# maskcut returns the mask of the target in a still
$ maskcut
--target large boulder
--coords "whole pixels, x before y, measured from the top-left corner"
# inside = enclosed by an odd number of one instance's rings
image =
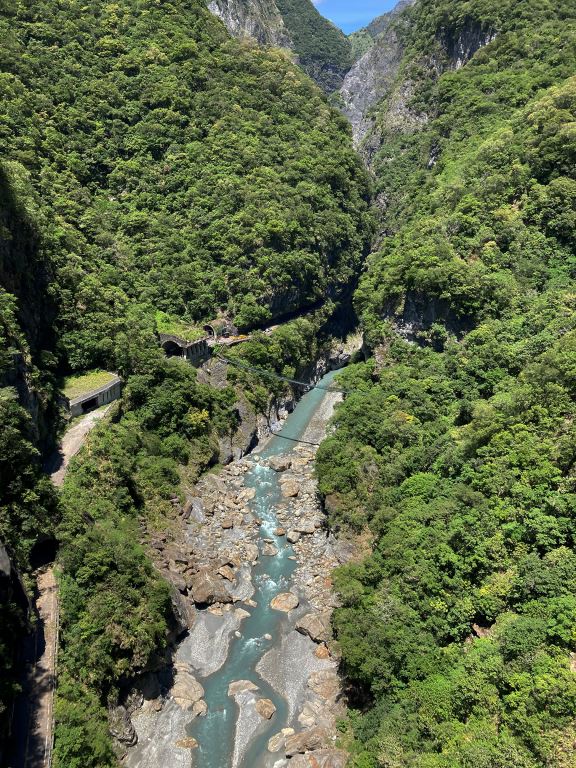
[[[297,755],[290,760],[290,768],[345,768],[348,762],[349,756],[347,753],[341,750],[329,749],[321,749],[305,754],[301,754]]]
[[[271,469],[272,469],[276,472],[283,472],[291,468],[292,462],[291,458],[284,456],[274,456],[269,459],[268,463]]]
[[[202,568],[191,578],[189,591],[195,603],[198,604],[210,605],[216,603],[227,603],[232,602],[232,597],[227,588],[225,580],[211,567],[207,566]]]
[[[309,535],[314,534],[317,528],[314,520],[298,520],[293,525],[293,530],[299,533]]]
[[[293,735],[286,738],[285,745],[285,753],[287,757],[292,757],[298,754],[304,753],[320,749],[326,746],[329,742],[329,735],[325,728],[316,727]]]
[[[268,751],[274,753],[279,751],[284,748],[286,738],[294,734],[295,733],[294,729],[290,728],[284,728],[278,733],[271,737],[268,742]]]
[[[288,612],[298,607],[299,603],[299,598],[294,593],[288,592],[286,593],[281,593],[273,598],[270,604],[271,608],[279,611]]]
[[[261,717],[268,720],[272,718],[276,711],[276,707],[273,702],[269,699],[257,699],[255,706],[256,710]]]
[[[265,542],[264,547],[263,545],[262,553],[264,556],[268,556],[273,557],[277,555],[279,550],[273,543],[269,542]]]
[[[281,484],[281,488],[282,496],[286,498],[297,497],[299,493],[300,489],[299,483],[295,480],[287,480]]]
[[[326,642],[331,638],[330,617],[329,612],[323,613],[310,613],[303,616],[297,620],[295,627],[301,634],[309,636],[314,641],[318,643]]]
[[[336,672],[330,669],[313,672],[308,679],[308,687],[315,693],[323,699],[328,700],[338,697],[341,691],[341,687],[340,680]]]
[[[240,681],[235,681],[229,684],[228,691],[228,695],[233,697],[241,693],[250,692],[254,692],[259,690],[258,686],[251,681],[247,680],[238,680]]]
[[[187,709],[191,708],[204,697],[204,690],[202,686],[196,679],[192,673],[190,666],[179,661],[175,666],[175,676],[174,683],[171,690],[171,694],[176,703],[183,709]]]

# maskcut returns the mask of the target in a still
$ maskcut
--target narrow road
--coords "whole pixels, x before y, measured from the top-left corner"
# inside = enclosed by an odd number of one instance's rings
[[[51,768],[54,724],[54,698],[58,644],[59,614],[58,588],[53,565],[51,564],[38,570],[34,601],[35,629],[25,640],[22,656],[25,669],[22,681],[22,690],[15,702],[12,723],[12,755],[8,764],[8,768]],[[62,487],[71,459],[79,452],[91,430],[106,416],[110,409],[110,405],[88,413],[76,422],[64,435],[60,448],[46,463],[45,470],[56,487]]]
[[[22,692],[15,702],[12,737],[14,745],[13,757],[9,764],[10,768],[50,768],[52,755],[54,707],[54,694],[59,623],[57,585],[53,567],[49,566],[40,570],[37,579],[37,593],[34,601],[37,619],[36,630],[26,640],[23,652],[25,667]]]
[[[96,410],[92,411],[84,416],[71,427],[64,435],[59,451],[54,454],[47,463],[46,469],[56,487],[62,487],[70,461],[79,451],[83,445],[87,436],[97,423],[105,417],[113,405],[111,404]]]

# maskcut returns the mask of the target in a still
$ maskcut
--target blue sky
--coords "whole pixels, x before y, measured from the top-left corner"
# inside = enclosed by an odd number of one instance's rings
[[[396,5],[397,0],[313,0],[319,11],[347,33],[351,32],[365,26],[373,19],[391,9]]]

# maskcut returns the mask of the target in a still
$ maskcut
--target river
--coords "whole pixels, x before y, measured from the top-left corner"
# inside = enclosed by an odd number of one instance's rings
[[[271,558],[260,557],[253,571],[253,579],[256,589],[253,599],[258,605],[243,624],[241,636],[232,641],[227,660],[223,667],[203,682],[208,710],[207,717],[195,720],[190,732],[199,742],[199,750],[194,756],[194,765],[198,768],[220,768],[239,765],[243,768],[254,768],[273,764],[274,759],[267,751],[266,745],[269,737],[279,730],[281,725],[288,725],[288,704],[285,698],[258,674],[255,667],[273,643],[280,644],[284,634],[292,628],[284,614],[271,608],[269,603],[277,593],[290,591],[296,562],[289,558],[294,555],[293,548],[275,533],[279,525],[276,509],[281,499],[281,491],[278,473],[257,461],[245,476],[245,485],[257,491],[251,504],[253,511],[262,522],[260,529],[261,543],[273,541],[279,553]],[[228,694],[228,684],[240,679],[251,680],[264,696],[272,701],[276,707],[274,722],[260,727],[243,757],[239,760],[240,750],[235,742],[244,735],[237,728],[237,704]],[[281,429],[255,457],[264,460],[276,455],[290,453],[297,441],[303,439],[310,423],[328,395],[325,390],[317,388],[306,394],[300,401]],[[329,373],[320,384],[324,387],[332,381],[335,373]],[[271,642],[264,639],[267,635],[272,637]]]
[[[173,743],[172,733],[182,727],[182,715],[170,701],[156,714],[152,730],[147,729],[149,748],[142,733],[137,757],[128,755],[128,768],[164,768],[169,760],[170,768],[192,765],[196,768],[270,768],[287,765],[283,751],[273,753],[268,750],[269,739],[285,728],[302,729],[297,717],[312,694],[307,686],[312,674],[335,674],[335,662],[326,656],[319,658],[317,644],[294,629],[296,619],[312,608],[303,585],[296,582],[297,570],[307,557],[303,543],[292,548],[281,529],[290,527],[290,514],[301,515],[301,511],[282,496],[283,475],[266,465],[269,459],[279,455],[291,457],[294,465],[309,464],[302,470],[308,493],[299,493],[302,499],[313,499],[315,490],[312,474],[314,443],[320,442],[338,395],[316,388],[303,396],[279,433],[273,436],[244,462],[244,488],[255,490],[249,504],[252,515],[259,521],[258,536],[259,557],[248,571],[255,592],[241,607],[247,611],[225,638],[216,631],[215,619],[206,611],[200,611],[200,625],[215,646],[207,651],[215,656],[222,655],[222,666],[208,674],[195,656],[194,638],[185,639],[177,651],[175,659],[189,663],[204,690],[207,714],[184,722],[186,736],[198,743],[187,758],[182,752],[165,752],[160,747],[160,742]],[[278,593],[296,593],[301,601],[296,611],[284,612],[269,607],[271,601]],[[259,698],[272,702],[276,711],[270,720],[260,716],[255,707]],[[320,530],[306,538],[306,546],[312,546],[312,540],[328,541],[326,533]],[[245,680],[238,695],[229,696],[229,685]],[[336,373],[331,372],[322,379],[321,386],[328,386]]]

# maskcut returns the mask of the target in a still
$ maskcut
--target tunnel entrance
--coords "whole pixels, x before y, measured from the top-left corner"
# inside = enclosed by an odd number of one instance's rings
[[[167,357],[182,357],[182,351],[183,353],[182,347],[173,341],[168,341],[163,344],[163,348]]]
[[[43,567],[55,561],[59,546],[58,541],[52,537],[47,537],[36,542],[32,548],[30,555],[30,565],[33,570]]]
[[[87,413],[97,408],[98,406],[98,397],[94,397],[82,403],[82,412]]]

